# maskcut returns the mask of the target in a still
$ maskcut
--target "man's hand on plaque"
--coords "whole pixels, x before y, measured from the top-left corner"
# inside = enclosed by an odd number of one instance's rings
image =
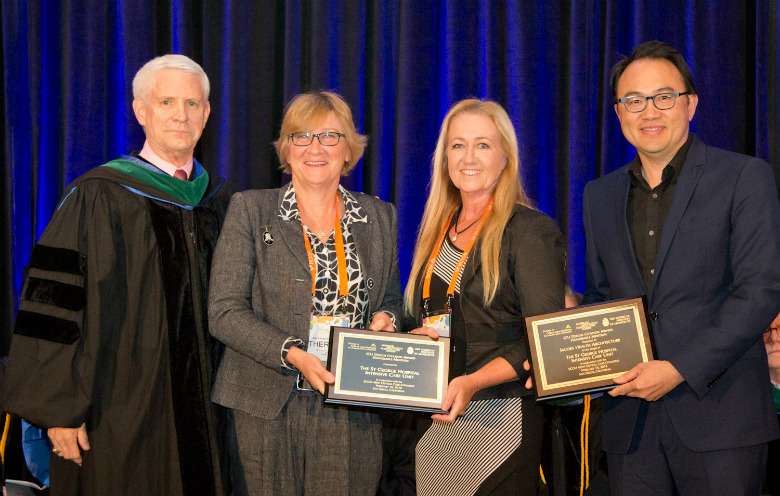
[[[335,377],[324,366],[321,360],[316,356],[310,353],[304,351],[296,347],[291,347],[287,355],[287,361],[294,366],[301,372],[312,387],[324,395],[325,391],[325,383],[331,384],[335,384]]]
[[[432,415],[431,419],[449,423],[454,422],[458,416],[464,415],[473,395],[480,389],[470,375],[464,375],[455,378],[450,382],[442,404],[442,409],[450,412],[447,414],[436,414]]]
[[[613,380],[619,386],[609,391],[609,395],[614,397],[623,396],[635,397],[655,402],[685,380],[670,362],[663,360],[652,360],[652,361],[640,363],[622,375]]]
[[[527,380],[526,379],[525,388],[528,389],[532,389],[533,387],[533,383],[532,376],[529,376]],[[530,364],[528,360],[524,360],[523,366],[524,370],[529,371],[530,371]]]

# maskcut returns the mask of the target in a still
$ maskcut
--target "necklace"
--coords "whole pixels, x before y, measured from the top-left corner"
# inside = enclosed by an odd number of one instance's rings
[[[328,232],[321,230],[317,232],[316,232],[312,229],[311,228],[311,232],[323,243],[327,242],[327,240],[329,237],[329,232]],[[338,216],[339,201],[339,197],[337,192],[336,197],[336,210]],[[300,208],[299,206],[299,210],[300,212]]]
[[[459,221],[459,217],[460,211],[456,220],[455,230],[455,234],[451,237],[453,242],[457,240],[458,235],[459,235],[466,231],[474,225],[479,221],[481,217],[477,217],[474,221],[465,228],[462,230],[458,231],[457,226],[457,225]]]

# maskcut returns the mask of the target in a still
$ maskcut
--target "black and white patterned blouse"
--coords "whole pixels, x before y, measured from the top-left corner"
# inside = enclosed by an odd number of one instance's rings
[[[345,213],[341,220],[348,279],[348,293],[342,305],[339,299],[339,285],[337,255],[335,241],[335,231],[330,233],[327,241],[323,242],[307,228],[306,229],[315,259],[316,267],[315,293],[312,298],[313,314],[327,316],[347,316],[352,328],[364,328],[367,324],[367,315],[369,299],[356,250],[351,228],[352,223],[367,223],[367,218],[354,197],[344,187],[338,186],[344,202]],[[290,182],[281,204],[279,215],[283,220],[300,220],[294,187]]]

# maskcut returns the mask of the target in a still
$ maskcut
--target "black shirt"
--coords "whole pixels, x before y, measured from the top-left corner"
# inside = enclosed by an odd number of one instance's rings
[[[626,215],[634,253],[641,274],[646,286],[648,296],[652,292],[655,274],[654,270],[662,228],[672,202],[677,180],[682,169],[694,135],[690,132],[687,140],[663,170],[661,183],[652,190],[642,174],[640,157],[637,153],[628,170],[631,181],[628,197]]]

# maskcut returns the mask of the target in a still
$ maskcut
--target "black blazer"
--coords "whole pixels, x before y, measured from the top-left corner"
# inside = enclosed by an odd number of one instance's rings
[[[505,358],[517,372],[517,380],[484,389],[474,395],[473,400],[523,396],[533,394],[524,385],[530,373],[523,368],[523,363],[528,357],[523,334],[523,317],[555,311],[564,306],[566,252],[560,231],[552,219],[537,210],[517,205],[504,230],[499,261],[499,288],[490,307],[484,308],[480,256],[478,247],[470,254],[461,279],[460,292],[457,296],[464,316],[466,335],[466,373],[472,373],[497,357]],[[421,318],[421,307],[419,303],[414,310],[414,327],[420,326]],[[421,287],[422,273],[418,279],[418,288]]]

